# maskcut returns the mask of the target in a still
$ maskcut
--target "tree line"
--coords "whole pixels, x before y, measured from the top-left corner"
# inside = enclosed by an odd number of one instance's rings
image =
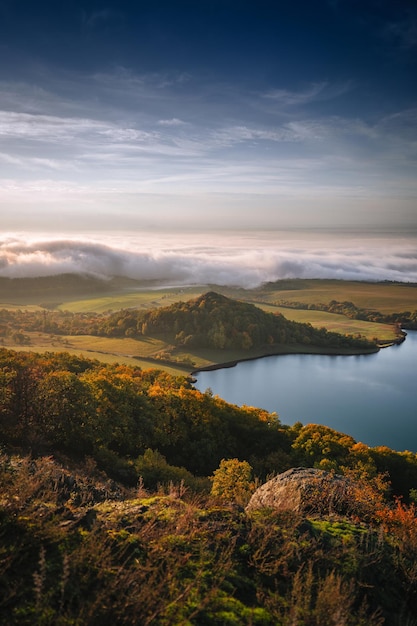
[[[282,307],[305,310],[315,310],[328,312],[343,315],[350,319],[354,319],[379,323],[395,324],[407,330],[417,330],[417,310],[411,311],[396,312],[385,314],[374,310],[358,307],[352,301],[341,301],[331,300],[328,304],[320,303],[307,303],[296,301],[280,300],[277,304]]]

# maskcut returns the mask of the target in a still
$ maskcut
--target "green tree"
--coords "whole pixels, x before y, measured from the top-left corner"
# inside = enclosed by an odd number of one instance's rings
[[[211,494],[216,497],[241,504],[246,504],[253,490],[254,484],[252,481],[252,468],[247,461],[240,461],[234,457],[234,459],[222,460],[219,467],[214,473],[211,479],[212,483]]]
[[[82,376],[82,381],[87,385],[96,405],[96,410],[92,420],[95,446],[106,446],[118,454],[126,456],[135,456],[147,447],[151,425],[151,418],[147,401],[145,397],[140,391],[140,381],[133,376],[133,371],[122,366],[112,368],[104,367],[88,372]]]
[[[39,383],[36,398],[37,410],[44,435],[48,443],[52,443],[71,451],[86,453],[91,452],[92,436],[91,424],[95,409],[95,405],[88,388],[75,374],[64,370],[60,371],[47,373]]]
[[[144,454],[138,457],[135,463],[135,468],[138,475],[143,478],[145,487],[151,489],[155,489],[159,486],[166,486],[170,484],[178,485],[182,483],[185,487],[198,488],[199,481],[195,478],[191,472],[187,471],[184,467],[180,467],[168,464],[165,457],[156,450],[146,449]]]

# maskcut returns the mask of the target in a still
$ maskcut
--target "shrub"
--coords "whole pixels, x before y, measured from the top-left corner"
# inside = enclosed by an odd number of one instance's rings
[[[246,504],[248,501],[254,489],[254,484],[251,480],[252,476],[252,468],[247,461],[240,461],[236,458],[227,460],[223,459],[220,463],[219,467],[214,473],[211,479],[212,483],[211,495],[240,504]]]

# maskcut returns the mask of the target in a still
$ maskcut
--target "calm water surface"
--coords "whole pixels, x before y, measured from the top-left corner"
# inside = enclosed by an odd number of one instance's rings
[[[236,367],[198,373],[196,387],[202,391],[211,388],[213,393],[234,404],[255,406],[277,412],[282,422],[290,425],[296,422],[323,424],[352,436],[357,440],[372,446],[385,445],[397,450],[409,450],[417,452],[417,331],[408,331],[406,341],[399,345],[383,349],[377,354],[353,356],[295,355],[276,356],[240,363]]]

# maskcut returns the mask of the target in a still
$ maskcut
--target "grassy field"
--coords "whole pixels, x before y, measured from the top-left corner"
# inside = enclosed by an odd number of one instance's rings
[[[158,290],[136,290],[132,292],[108,294],[103,296],[86,299],[80,299],[59,304],[57,308],[63,310],[74,312],[90,312],[92,311],[100,313],[129,308],[140,308],[147,309],[160,307],[169,305],[182,300],[186,301],[197,297],[209,289],[202,285],[201,287],[192,287],[164,289]]]
[[[395,329],[389,324],[382,324],[350,319],[345,316],[323,311],[319,311],[299,309],[294,309],[259,303],[258,306],[264,310],[270,312],[279,312],[289,320],[304,323],[311,323],[312,327],[319,328],[324,327],[330,331],[342,334],[362,335],[371,341],[376,336],[380,342],[389,342],[396,339]]]
[[[299,279],[280,281],[254,289],[247,289],[209,285],[198,285],[187,287],[168,287],[162,288],[128,287],[122,282],[119,289],[115,287],[105,293],[94,294],[94,289],[89,293],[80,294],[74,289],[59,294],[60,300],[52,290],[44,290],[44,283],[36,289],[36,278],[31,288],[22,293],[22,289],[18,290],[2,285],[0,289],[0,306],[6,308],[44,307],[77,312],[103,312],[125,308],[152,308],[169,305],[180,300],[190,300],[212,289],[229,297],[258,303],[279,305],[283,300],[311,304],[327,303],[332,300],[353,302],[356,306],[379,311],[386,314],[401,311],[417,310],[417,284],[385,283],[372,283],[353,281],[325,280],[305,280]]]
[[[417,309],[417,285],[393,283],[369,283],[354,281],[322,280],[295,280],[291,281],[284,281],[252,291],[260,301],[279,304],[282,300],[312,304],[327,303],[332,300],[343,301],[351,301],[358,307],[375,310],[385,314],[401,311],[412,311]]]
[[[63,351],[108,363],[121,363],[146,369],[152,368],[161,369],[173,375],[187,375],[193,367],[189,364],[185,365],[161,362],[161,352],[166,351],[167,346],[164,342],[150,338],[139,341],[132,339],[119,339],[96,337],[87,335],[79,336],[58,336],[35,332],[26,333],[31,341],[24,345],[20,345],[11,339],[3,339],[2,347],[23,351],[50,352]],[[185,356],[180,355],[172,357],[177,359],[185,358]]]
[[[125,308],[142,308],[146,309],[170,305],[175,302],[195,298],[209,290],[213,290],[232,298],[240,299],[244,301],[278,305],[283,301],[301,302],[308,304],[328,303],[332,300],[353,302],[356,306],[378,311],[385,314],[402,311],[414,311],[417,307],[417,285],[382,283],[366,283],[351,281],[323,280],[290,281],[291,288],[288,288],[288,281],[265,288],[249,290],[219,286],[200,286],[180,288],[168,288],[157,290],[139,290],[85,299],[63,302],[57,307],[61,310],[68,310],[74,312],[83,312],[90,311],[103,312]]]

